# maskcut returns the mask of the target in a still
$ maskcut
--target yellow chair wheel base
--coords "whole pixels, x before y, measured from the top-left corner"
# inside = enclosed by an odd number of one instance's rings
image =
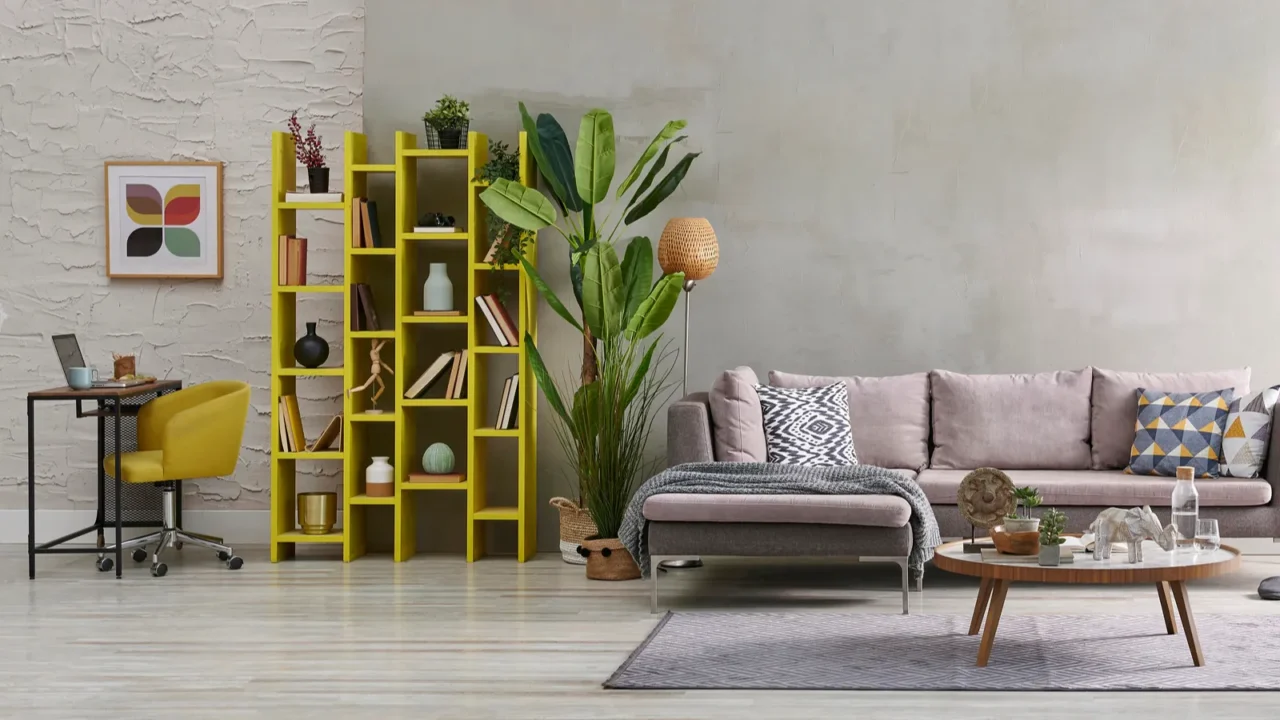
[[[131,557],[135,563],[140,563],[145,561],[149,555],[143,548],[138,548],[133,550]]]
[[[167,573],[167,564],[162,563],[151,566],[151,573],[153,577],[164,577]]]
[[[99,571],[104,572],[111,571],[114,567],[114,560],[110,557],[99,557],[96,562],[96,566]]]

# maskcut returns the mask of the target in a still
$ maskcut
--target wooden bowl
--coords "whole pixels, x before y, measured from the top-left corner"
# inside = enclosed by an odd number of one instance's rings
[[[991,529],[990,534],[997,550],[1004,553],[1018,555],[1035,555],[1039,553],[1039,533],[1035,531],[1010,533],[1005,531],[1004,526],[1002,525]]]

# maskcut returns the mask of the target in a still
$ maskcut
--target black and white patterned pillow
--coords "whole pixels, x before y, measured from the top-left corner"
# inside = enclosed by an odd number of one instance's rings
[[[767,451],[767,462],[774,463],[819,466],[845,466],[858,464],[852,437],[846,385],[842,382],[826,386],[806,388],[786,388],[755,385],[761,404]]]

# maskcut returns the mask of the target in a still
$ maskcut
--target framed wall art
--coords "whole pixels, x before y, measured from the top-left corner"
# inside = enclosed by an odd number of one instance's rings
[[[222,162],[108,161],[104,167],[107,252],[107,276],[113,278],[222,278]]]

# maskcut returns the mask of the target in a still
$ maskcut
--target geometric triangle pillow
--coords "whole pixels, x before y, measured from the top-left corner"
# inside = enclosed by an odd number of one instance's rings
[[[1273,410],[1280,395],[1280,386],[1273,386],[1246,398],[1231,401],[1223,438],[1221,475],[1245,478],[1258,477],[1266,459],[1271,428]]]
[[[1218,477],[1223,437],[1234,389],[1197,393],[1172,393],[1156,390],[1138,389],[1138,416],[1135,428],[1135,436],[1126,473],[1174,477],[1178,467],[1192,467],[1196,477]]]

